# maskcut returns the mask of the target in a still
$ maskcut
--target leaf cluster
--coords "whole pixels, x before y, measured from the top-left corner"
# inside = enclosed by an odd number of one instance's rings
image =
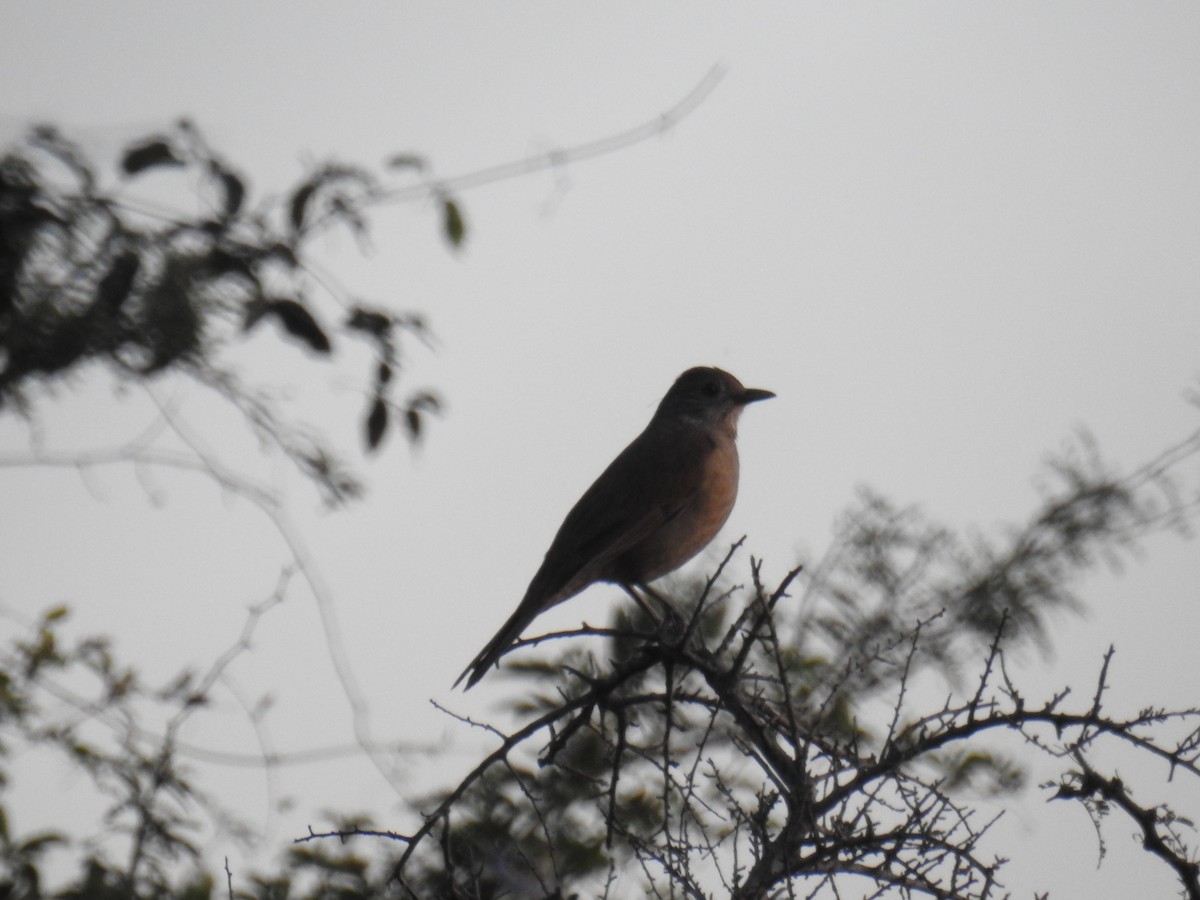
[[[206,142],[199,130],[185,119],[170,130],[133,142],[121,155],[119,181],[111,188],[80,148],[52,127],[39,127],[0,156],[0,408],[28,409],[34,386],[46,388],[96,363],[105,365],[123,379],[141,383],[173,371],[196,379],[229,399],[268,442],[280,445],[305,472],[319,478],[322,451],[291,435],[287,426],[269,417],[223,366],[222,353],[268,323],[319,361],[333,357],[341,337],[365,340],[375,353],[363,430],[368,450],[377,450],[396,419],[411,440],[419,436],[425,415],[438,411],[438,396],[424,389],[403,400],[394,397],[404,336],[427,340],[424,318],[349,297],[312,273],[313,240],[332,229],[348,229],[362,241],[369,234],[371,210],[388,196],[382,177],[363,167],[331,162],[319,166],[282,197],[257,197],[248,181]],[[163,186],[163,180],[182,183],[194,194],[198,212],[187,216],[131,198],[133,188]],[[456,249],[466,236],[459,207],[446,197],[446,241]]]

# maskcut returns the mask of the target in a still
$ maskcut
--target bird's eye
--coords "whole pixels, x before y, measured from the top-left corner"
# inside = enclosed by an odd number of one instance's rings
[[[720,388],[716,381],[706,381],[702,387],[702,391],[705,396],[714,397],[720,392]]]

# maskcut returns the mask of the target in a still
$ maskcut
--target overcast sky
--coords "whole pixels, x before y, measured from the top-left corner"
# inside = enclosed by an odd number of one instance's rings
[[[779,396],[742,417],[742,497],[719,544],[743,534],[771,578],[823,551],[836,516],[864,483],[954,525],[991,529],[1022,520],[1038,498],[1033,479],[1045,457],[1086,426],[1116,465],[1134,466],[1196,428],[1198,411],[1183,398],[1200,376],[1200,9],[1187,3],[581,4],[55,3],[8,3],[0,7],[0,136],[9,142],[31,121],[54,121],[101,160],[115,160],[125,142],[188,115],[260,192],[280,191],[327,155],[375,165],[394,152],[420,152],[445,176],[610,135],[666,112],[718,64],[726,74],[703,104],[667,134],[607,157],[465,193],[468,244],[455,255],[438,239],[436,210],[423,202],[386,211],[365,261],[347,237],[323,243],[331,273],[349,292],[425,313],[437,345],[415,352],[405,378],[441,391],[448,406],[416,455],[397,441],[365,469],[372,492],[354,511],[328,515],[300,484],[289,492],[289,513],[328,589],[378,741],[459,742],[437,765],[442,780],[467,771],[474,740],[428,706],[428,697],[480,716],[513,685],[493,678],[464,698],[448,686],[513,608],[566,510],[615,453],[641,429],[674,376],[693,364],[716,364]],[[70,602],[78,632],[115,632],[120,654],[158,676],[212,660],[238,636],[247,605],[270,595],[287,554],[270,521],[202,479],[143,481],[119,467],[80,477],[74,470],[0,470],[0,605],[11,612]],[[1028,659],[1029,694],[1043,697],[1072,681],[1085,696],[1110,642],[1123,712],[1152,703],[1195,704],[1200,571],[1194,542],[1155,539],[1136,563],[1081,584],[1092,607],[1086,620],[1061,619],[1052,660]],[[350,744],[354,735],[311,593],[298,583],[231,673],[230,688],[252,701],[270,690],[277,704],[268,721],[276,750]],[[1047,804],[1033,788],[1004,824],[1014,896],[1168,896],[1175,884],[1114,822],[1109,860],[1097,871],[1094,835],[1080,808]],[[389,829],[410,829],[377,772],[358,760],[282,771],[272,786],[255,770],[209,773],[277,847],[321,821],[316,810],[369,811]],[[50,450],[112,445],[152,415],[143,397],[118,395],[97,375],[38,408],[40,433]],[[312,420],[351,437],[362,398],[351,370],[307,378],[291,402]],[[191,742],[244,754],[257,748],[245,714],[227,692]],[[208,438],[237,444],[236,425],[189,393],[169,395]],[[596,588],[554,612],[546,627],[602,621],[614,592]],[[29,453],[28,426],[0,418],[0,453]],[[1195,785],[1156,782],[1144,801],[1200,802]],[[280,384],[313,365],[291,351],[273,356]],[[81,779],[57,773],[39,786],[72,798]],[[25,830],[58,813],[44,801],[17,824]],[[220,837],[205,848],[215,866],[231,847]],[[264,472],[246,446],[247,472]]]

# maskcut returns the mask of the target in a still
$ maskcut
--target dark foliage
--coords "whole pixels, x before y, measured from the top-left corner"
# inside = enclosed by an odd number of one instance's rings
[[[361,237],[367,231],[369,211],[386,190],[377,177],[363,168],[330,162],[318,168],[283,199],[255,202],[247,182],[206,143],[197,129],[185,121],[169,132],[133,143],[119,163],[126,182],[162,172],[192,179],[204,213],[189,218],[164,214],[126,197],[130,185],[107,189],[95,165],[71,142],[51,128],[39,128],[0,157],[0,409],[26,406],[35,386],[52,385],[90,363],[101,363],[130,380],[150,379],[170,370],[193,377],[229,397],[265,439],[280,446],[305,472],[320,479],[322,450],[270,417],[220,365],[220,351],[266,320],[275,320],[281,333],[321,358],[335,352],[335,336],[319,307],[345,302],[335,295],[320,304],[305,262],[313,238],[331,228],[346,227]],[[425,338],[421,317],[358,304],[338,326],[346,334],[367,338],[378,354],[365,420],[369,449],[377,449],[389,424],[386,407],[397,403],[405,412],[405,434],[418,435],[421,414],[438,409],[433,393],[423,389],[404,401],[393,400],[403,334]],[[464,241],[465,227],[457,205],[446,199],[445,239],[455,248]],[[325,496],[336,501],[350,495],[324,482]]]

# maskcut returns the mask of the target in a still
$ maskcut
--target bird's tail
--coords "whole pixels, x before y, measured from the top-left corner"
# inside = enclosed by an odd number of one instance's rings
[[[472,661],[454,683],[455,689],[466,677],[467,681],[464,690],[468,690],[478,682],[520,636],[529,623],[541,612],[542,606],[530,604],[528,596],[499,631]]]

